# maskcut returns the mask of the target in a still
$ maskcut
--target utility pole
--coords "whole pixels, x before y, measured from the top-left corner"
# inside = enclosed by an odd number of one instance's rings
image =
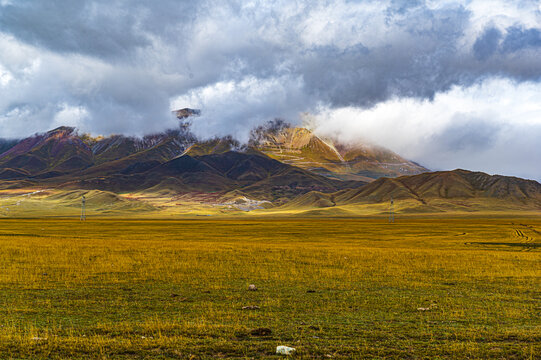
[[[86,211],[85,207],[86,203],[86,199],[84,195],[82,195],[81,204],[81,215],[80,220],[82,221],[86,221]]]
[[[391,195],[390,204],[389,219],[389,223],[394,223],[394,201]]]

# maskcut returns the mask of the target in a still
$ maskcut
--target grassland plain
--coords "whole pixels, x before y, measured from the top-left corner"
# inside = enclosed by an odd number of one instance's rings
[[[393,225],[382,219],[269,219],[201,219],[169,220],[91,219],[84,223],[68,219],[0,219],[0,358],[86,358],[123,359],[278,358],[273,352],[278,344],[297,347],[296,358],[404,358],[419,359],[472,358],[532,359],[541,357],[541,218],[534,216],[517,218],[401,218]],[[257,285],[259,291],[247,291],[249,283]],[[246,306],[258,306],[253,310],[242,310]],[[257,328],[271,329],[267,335]]]

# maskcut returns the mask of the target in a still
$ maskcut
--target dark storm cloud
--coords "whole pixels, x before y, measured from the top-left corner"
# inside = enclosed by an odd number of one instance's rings
[[[499,42],[502,37],[502,33],[497,29],[492,27],[488,27],[483,33],[475,42],[473,48],[474,54],[477,59],[481,61],[485,60],[491,56],[497,51],[499,46]]]
[[[491,76],[507,77],[519,81],[538,81],[541,75],[539,27],[521,23],[519,18],[513,25],[500,24],[497,16],[478,27],[469,2],[441,3],[430,1],[259,1],[183,1],[103,0],[69,1],[0,0],[0,7],[0,122],[4,136],[28,131],[32,123],[37,130],[44,130],[66,118],[89,131],[103,133],[118,132],[141,133],[160,130],[175,124],[169,115],[169,105],[195,106],[183,100],[198,101],[204,113],[212,115],[205,130],[209,134],[226,132],[233,128],[247,133],[251,126],[276,116],[293,117],[300,112],[313,110],[323,106],[333,108],[344,106],[370,107],[393,98],[431,99],[455,85],[467,87]]]
[[[4,7],[0,13],[0,29],[5,32],[11,34],[22,41],[44,47],[53,51],[78,53],[107,58],[125,55],[135,48],[149,46],[149,41],[138,27],[136,16],[127,9],[122,11],[113,7],[100,7],[100,5],[82,1],[33,1],[23,0]]]
[[[162,1],[152,8],[147,7],[144,1],[82,1],[62,0],[44,1],[18,0],[1,7],[0,15],[0,30],[28,43],[38,45],[53,51],[75,53],[110,59],[132,55],[137,50],[151,47],[151,37],[154,33],[167,34],[169,24],[188,23],[192,9],[190,2],[172,1]],[[164,9],[175,9],[173,18],[171,13]]]
[[[513,26],[505,29],[505,38],[500,30],[493,27],[488,27],[478,39],[474,42],[473,50],[476,58],[481,61],[486,60],[497,52],[499,51],[502,55],[515,53],[521,50],[540,48],[541,46],[541,30],[534,28],[525,29],[525,28],[518,26]]]
[[[502,44],[502,51],[505,53],[512,53],[523,49],[532,48],[537,48],[541,47],[541,31],[536,28],[525,29],[518,26],[514,26],[507,29],[507,34]]]
[[[311,49],[308,56],[302,58],[303,64],[301,69],[309,91],[336,106],[370,106],[394,96],[407,97],[432,98],[436,92],[448,89],[451,85],[462,81],[475,79],[476,75],[470,73],[471,69],[458,68],[451,60],[457,56],[456,43],[461,36],[468,19],[468,13],[462,8],[431,11],[421,6],[417,6],[406,11],[392,22],[397,29],[396,33],[388,35],[387,41],[379,45],[368,47],[359,42],[343,50],[329,47]]]
[[[283,75],[287,70],[294,76],[302,76],[307,95],[332,106],[370,106],[394,96],[429,98],[455,84],[468,85],[483,77],[493,74],[522,78],[538,78],[541,74],[541,63],[530,61],[537,52],[522,57],[523,64],[509,65],[508,57],[524,49],[538,46],[540,32],[536,29],[508,28],[500,56],[489,63],[483,63],[495,52],[501,34],[494,28],[487,29],[468,52],[457,47],[470,23],[470,12],[461,5],[431,8],[422,1],[392,1],[372,14],[363,14],[360,3],[340,3],[335,7],[329,3],[301,4],[289,14],[277,4],[258,3],[254,8],[245,8],[242,2],[224,2],[134,1],[79,1],[59,0],[46,2],[23,0],[4,5],[0,14],[0,30],[26,43],[55,52],[88,55],[120,67],[130,65],[143,72],[156,67],[164,74],[181,75],[189,77],[173,86],[151,82],[138,91],[148,88],[147,94],[162,93],[165,103],[172,96],[179,95],[193,87],[202,87],[223,80],[240,80],[248,75],[263,79]],[[303,31],[309,32],[304,24],[315,12],[340,7],[344,10],[335,14],[337,18],[315,20],[329,23],[332,31],[340,33],[324,45],[302,39]],[[380,26],[388,26],[376,42],[367,45],[362,42],[373,30],[362,25],[363,17],[357,23],[349,18],[348,7],[364,16],[382,17]],[[346,39],[346,44],[338,44],[341,38]]]

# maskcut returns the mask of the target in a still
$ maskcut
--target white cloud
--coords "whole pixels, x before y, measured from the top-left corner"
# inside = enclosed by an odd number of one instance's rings
[[[337,137],[347,142],[363,141],[386,146],[404,156],[417,161],[432,169],[444,169],[465,168],[541,179],[541,147],[538,142],[541,137],[541,83],[516,83],[502,78],[492,78],[470,87],[463,88],[456,86],[447,92],[437,94],[433,101],[403,98],[386,101],[370,109],[363,109],[348,107],[334,110],[326,109],[318,113],[316,132],[328,136]]]
[[[80,106],[71,106],[67,104],[62,104],[60,109],[54,116],[53,127],[68,126],[75,127],[84,131],[88,129],[86,129],[85,120],[87,120],[89,116],[88,111],[84,107]]]
[[[0,64],[0,87],[5,87],[14,79],[11,73],[8,71]]]
[[[242,141],[248,141],[249,132],[253,127],[276,117],[297,120],[302,107],[306,105],[308,100],[304,98],[302,78],[293,79],[287,76],[264,79],[260,79],[253,77],[246,77],[239,81],[219,82],[213,85],[194,89],[187,94],[174,99],[171,106],[174,110],[188,105],[193,108],[202,109],[202,116],[193,121],[193,130],[199,137],[206,137],[232,135]]]

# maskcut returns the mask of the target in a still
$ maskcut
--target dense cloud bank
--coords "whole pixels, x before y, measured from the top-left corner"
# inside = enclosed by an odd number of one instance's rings
[[[454,87],[448,92],[437,94],[432,101],[405,98],[388,100],[369,109],[349,107],[325,111],[316,116],[317,132],[321,135],[338,138],[347,143],[354,143],[360,140],[383,144],[407,158],[414,159],[432,170],[442,170],[460,168],[512,175],[541,180],[541,142],[541,84],[527,83],[518,84],[509,80],[493,79],[468,88]]]
[[[505,78],[511,88],[529,83],[536,93],[541,74],[541,9],[538,1],[322,1],[182,1],[102,0],[86,1],[54,0],[50,1],[0,0],[0,137],[22,136],[61,125],[72,125],[89,132],[140,134],[157,131],[176,126],[169,110],[179,107],[199,107],[204,114],[194,126],[199,135],[233,135],[244,140],[252,126],[277,116],[294,123],[300,121],[299,113],[315,113],[324,127],[323,114],[331,114],[333,123],[356,124],[356,129],[366,128],[365,113],[401,101],[423,103],[460,89],[482,89],[486,94],[500,90],[489,86]],[[466,144],[475,143],[479,152],[493,148],[501,129],[488,112],[476,111],[475,116],[465,113],[457,105],[446,108],[453,116],[435,109],[433,117],[425,120],[429,129],[439,128],[430,136],[442,138],[448,153],[460,157]],[[528,119],[505,119],[509,131],[539,132],[541,113],[527,113]],[[410,147],[416,160],[433,159],[416,145],[422,139],[412,135]],[[416,122],[416,113],[409,113],[394,121],[406,124]],[[338,119],[341,109],[354,109],[358,117]],[[391,137],[375,137],[367,139],[390,147]],[[523,99],[515,98],[513,107],[528,106]],[[463,133],[466,140],[453,139]]]

